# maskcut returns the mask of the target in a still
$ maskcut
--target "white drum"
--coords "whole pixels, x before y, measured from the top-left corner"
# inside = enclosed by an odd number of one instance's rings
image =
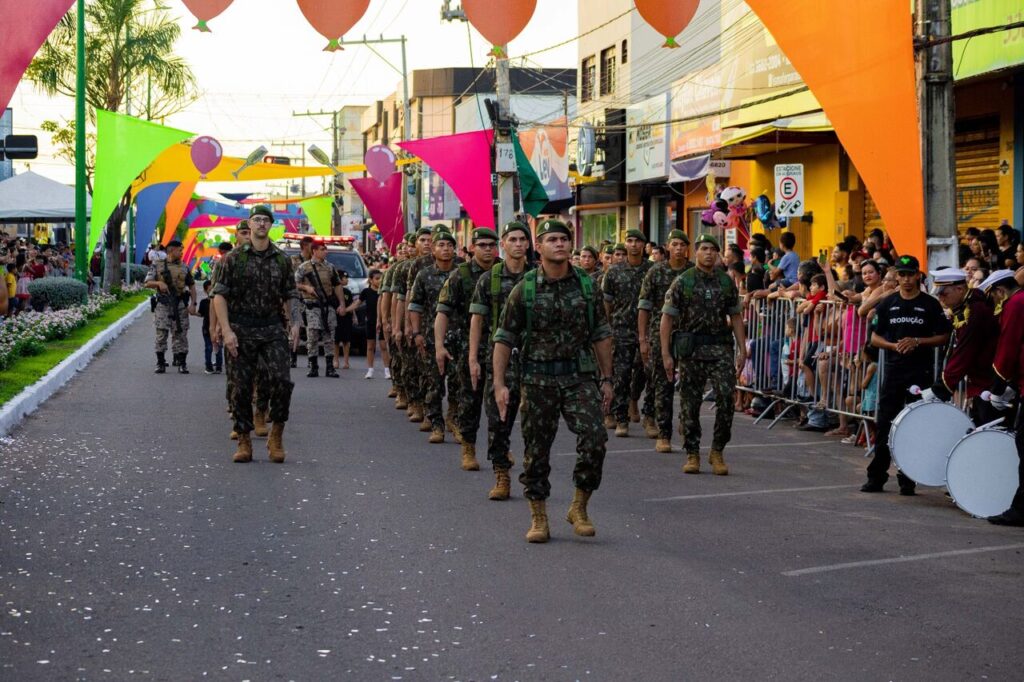
[[[949,454],[946,467],[947,488],[953,500],[961,509],[975,517],[985,518],[1000,514],[1009,508],[1018,486],[1018,457],[1013,433],[998,428],[988,428],[975,431],[961,439]]]
[[[951,404],[936,400],[926,401],[922,400],[910,404],[901,411],[892,424],[888,442],[894,462],[905,475],[920,485],[931,486],[943,486],[946,482],[946,461],[950,452],[957,442],[974,429],[974,424],[966,414]]]

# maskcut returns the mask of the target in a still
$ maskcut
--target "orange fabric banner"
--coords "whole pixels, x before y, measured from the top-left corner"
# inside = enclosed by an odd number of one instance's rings
[[[167,201],[165,211],[166,215],[164,232],[161,238],[161,243],[165,244],[171,240],[183,216],[194,191],[197,183],[193,181],[184,181],[177,186]]]
[[[748,5],[757,13],[822,106],[875,202],[897,249],[902,254],[913,254],[926,263],[924,190],[910,3],[887,0],[849,0],[822,3],[818,0],[747,0]]]

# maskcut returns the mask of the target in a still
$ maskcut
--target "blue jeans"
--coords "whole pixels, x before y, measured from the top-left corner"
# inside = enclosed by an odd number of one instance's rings
[[[213,343],[208,331],[204,328],[203,332],[204,344],[204,355],[206,368],[222,369],[223,363],[223,348],[219,345],[215,354],[213,350]]]

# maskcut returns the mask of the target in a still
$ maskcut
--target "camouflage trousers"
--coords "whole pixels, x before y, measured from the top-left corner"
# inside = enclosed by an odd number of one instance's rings
[[[489,356],[481,364],[484,405],[488,422],[488,439],[487,456],[494,470],[508,470],[512,467],[508,455],[513,427],[520,408],[521,391],[516,360],[511,361],[506,371],[505,381],[510,395],[505,421],[501,419],[494,394],[493,379],[493,368]]]
[[[269,393],[267,386],[267,375],[266,366],[259,362],[252,389],[254,397],[253,399],[256,411],[267,414],[269,410],[269,402],[267,397]],[[233,404],[233,393],[235,389],[235,384],[232,378],[232,372],[229,366],[233,361],[230,353],[225,352],[224,359],[226,370],[226,399],[230,409]]]
[[[640,407],[640,412],[643,417],[655,418],[655,398],[653,389],[652,368],[651,364],[643,365],[642,358],[638,350],[635,360],[636,364],[633,371],[630,393],[630,399],[639,403],[642,395],[643,401]]]
[[[389,365],[392,383],[396,389],[404,390],[405,386],[402,376],[402,366],[403,358],[399,351],[398,346],[390,335],[385,340],[389,353]]]
[[[155,349],[156,353],[166,353],[168,346],[168,336],[171,336],[171,353],[176,354],[187,354],[189,349],[187,335],[189,328],[189,317],[187,307],[184,303],[179,303],[178,314],[180,325],[172,319],[170,305],[158,303],[154,312],[154,325],[156,330]]]
[[[736,378],[732,347],[721,346],[711,348],[697,349],[707,352],[703,357],[685,360],[679,363],[680,387],[680,416],[685,451],[689,454],[699,453],[701,436],[700,413],[705,387],[709,382],[715,394],[715,416],[712,449],[723,450],[730,440],[734,409],[734,394]]]
[[[650,381],[646,394],[652,398],[654,410],[654,418],[659,430],[659,438],[670,440],[672,435],[672,426],[674,395],[674,385],[666,376],[664,366],[661,359],[660,343],[652,343],[650,351],[651,363]]]
[[[323,347],[325,356],[334,356],[334,336],[337,323],[337,315],[334,309],[327,307],[327,321],[323,320],[323,310],[317,306],[306,306],[307,358],[314,358],[318,356],[319,349]]]
[[[290,378],[290,354],[287,335],[281,326],[276,324],[263,327],[247,327],[231,325],[238,338],[238,355],[227,365],[228,379],[233,388],[231,392],[231,411],[235,424],[235,431],[241,434],[250,432],[253,428],[253,389],[261,372],[265,372],[265,384],[260,386],[260,393],[264,395],[269,407],[269,420],[275,423],[283,423],[288,420],[293,384]]]
[[[402,377],[410,402],[423,402],[425,398],[425,386],[422,381],[421,360],[416,347],[403,341],[402,350],[403,355],[402,366],[403,370]]]
[[[613,396],[610,412],[615,418],[617,423],[623,423],[628,422],[628,405],[633,396],[633,383],[635,374],[643,374],[643,367],[639,357],[638,340],[635,334],[631,336],[626,334],[618,333],[614,336],[613,365]]]
[[[443,403],[445,396],[445,377],[441,375],[438,369],[435,356],[435,348],[433,343],[427,342],[425,354],[417,353],[417,360],[419,364],[420,391],[423,396],[425,418],[435,428],[444,428],[445,424],[443,409]]]
[[[588,379],[579,384],[569,386],[553,387],[524,384],[522,388],[522,432],[525,444],[524,470],[519,479],[524,486],[524,496],[531,500],[546,500],[550,494],[550,450],[558,429],[559,416],[563,417],[571,432],[577,436],[577,456],[573,475],[574,487],[586,492],[596,491],[600,485],[606,449],[607,433],[603,425],[601,395],[595,382]]]

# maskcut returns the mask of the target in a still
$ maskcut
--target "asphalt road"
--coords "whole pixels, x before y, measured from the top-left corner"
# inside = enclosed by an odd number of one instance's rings
[[[383,380],[363,381],[362,357],[339,380],[307,379],[298,369],[284,465],[269,464],[261,438],[253,465],[232,465],[222,377],[202,375],[199,329],[192,328],[192,375],[153,376],[150,321],[146,315],[0,446],[0,680],[149,679],[565,680],[822,679],[903,680],[1020,679],[1024,655],[1020,642],[1024,533],[971,519],[952,506],[941,490],[925,489],[916,498],[858,493],[865,461],[856,449],[781,425],[771,432],[737,416],[729,477],[683,476],[680,454],[657,455],[646,438],[610,439],[603,486],[590,503],[598,537],[576,538],[562,516],[571,496],[572,442],[563,425],[554,448],[553,542],[529,546],[523,539],[530,517],[517,482],[511,502],[489,502],[490,472],[460,472],[457,445],[431,445],[388,401]]]

